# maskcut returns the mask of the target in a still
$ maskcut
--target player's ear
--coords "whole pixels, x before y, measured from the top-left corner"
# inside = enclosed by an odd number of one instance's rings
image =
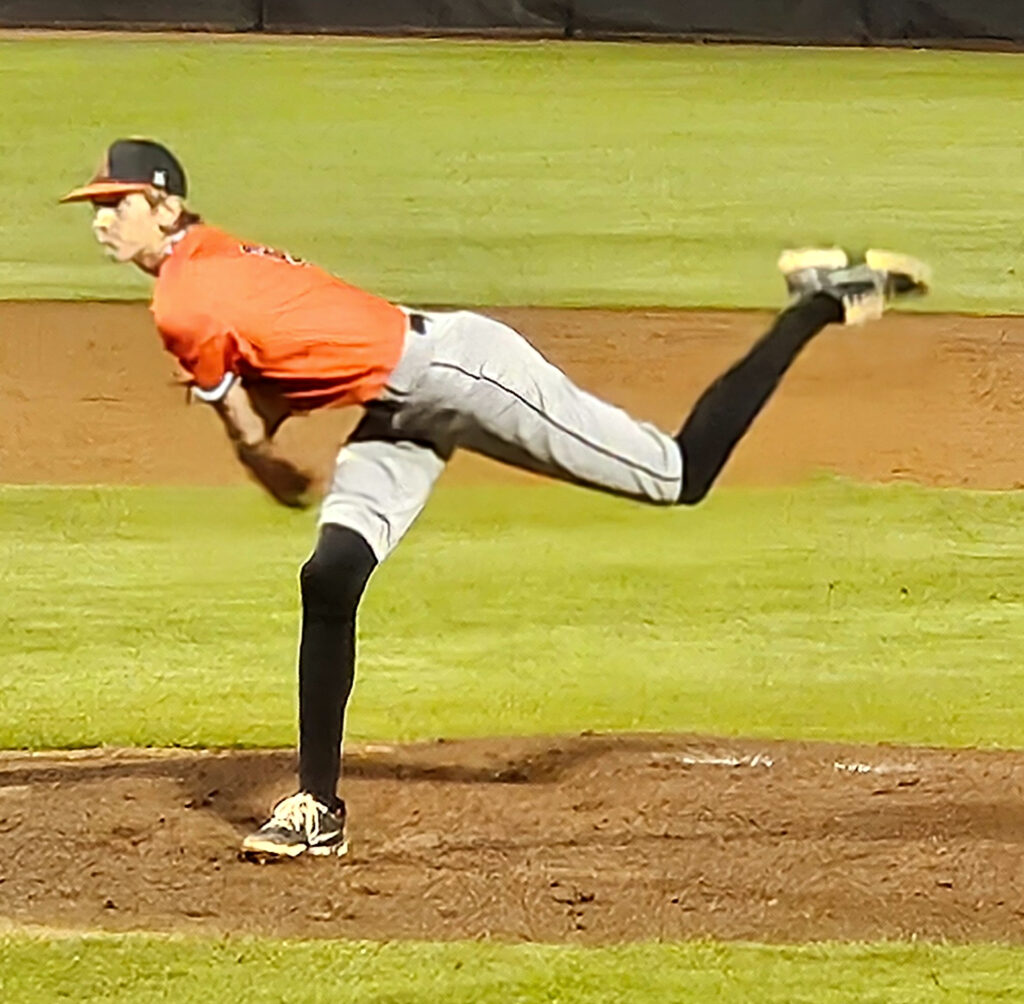
[[[177,227],[178,221],[185,211],[185,206],[182,198],[176,195],[167,194],[163,196],[154,207],[154,214],[161,229],[168,233],[172,233]]]

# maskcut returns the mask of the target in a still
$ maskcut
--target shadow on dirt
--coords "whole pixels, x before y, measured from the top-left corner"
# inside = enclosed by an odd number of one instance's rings
[[[711,937],[768,940],[919,938],[1024,942],[1019,876],[1024,870],[1024,754],[888,748],[669,735],[591,736],[426,743],[356,748],[347,756],[342,788],[349,810],[350,854],[344,859],[305,858],[266,869],[237,860],[238,839],[296,786],[293,751],[120,750],[0,755],[0,914],[13,923],[125,930],[244,932],[289,937],[402,938],[490,938],[596,942]]]

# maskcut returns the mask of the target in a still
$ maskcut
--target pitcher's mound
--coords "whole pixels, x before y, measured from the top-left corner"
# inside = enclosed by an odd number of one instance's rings
[[[239,837],[264,818],[272,802],[294,790],[294,755],[286,752],[109,751],[0,755],[0,914],[13,924],[113,929],[230,931],[305,937],[623,941],[707,936],[761,940],[922,938],[1024,942],[1024,755],[674,736],[593,736],[362,747],[347,757],[345,783],[352,849],[347,859],[309,858],[263,867],[236,859]]]

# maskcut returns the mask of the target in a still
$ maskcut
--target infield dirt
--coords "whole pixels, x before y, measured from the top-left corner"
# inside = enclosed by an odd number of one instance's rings
[[[864,329],[830,328],[810,345],[731,460],[723,480],[727,483],[792,483],[822,470],[866,480],[906,479],[931,484],[991,488],[1013,488],[1024,482],[1018,446],[1024,395],[1024,318],[896,314]],[[185,395],[142,304],[0,302],[0,479],[9,483],[223,484],[245,480],[210,409],[185,406]],[[768,314],[715,312],[620,312],[595,310],[506,309],[489,312],[518,328],[584,387],[669,430],[675,430],[706,385],[741,355],[771,320]],[[325,473],[354,415],[348,411],[324,413],[286,423],[281,435],[287,447]],[[491,462],[457,455],[451,474],[458,478],[509,477]]]
[[[345,790],[351,817],[351,850],[348,858],[304,858],[272,866],[242,862],[235,857],[239,836],[263,817],[269,802],[293,789],[294,754],[286,752],[109,751],[50,755],[6,754],[0,758],[0,913],[9,923],[118,930],[231,931],[293,937],[458,938],[599,942],[703,936],[764,940],[920,938],[1024,942],[1024,755],[648,735],[465,741],[355,750],[347,757]]]
[[[611,941],[702,936],[785,941],[917,937],[1024,942],[1024,754],[827,745],[673,736],[585,736],[361,748],[348,756],[346,784],[353,848],[347,860],[313,859],[262,867],[236,860],[237,839],[293,786],[292,752],[87,751],[61,754],[0,753],[0,917],[8,924],[112,929],[234,931],[293,936]],[[750,483],[794,481],[823,469],[858,478],[989,488],[1017,488],[1024,480],[1017,447],[1024,394],[1024,319],[898,315],[864,331],[830,330],[810,346],[733,460],[727,480]],[[143,306],[136,304],[0,303],[0,478],[9,483],[227,483],[242,479],[212,415],[186,406]],[[498,310],[584,386],[669,429],[676,426],[705,385],[744,350],[769,321],[764,314]],[[338,412],[306,419],[286,429],[288,449],[325,472],[352,417]],[[452,476],[471,479],[510,476],[484,461],[456,462]]]

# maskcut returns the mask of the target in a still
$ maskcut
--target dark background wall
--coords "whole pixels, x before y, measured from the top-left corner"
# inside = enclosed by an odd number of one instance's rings
[[[262,0],[0,0],[0,25],[12,27],[173,28],[225,31],[246,31],[258,27],[262,17]]]
[[[579,35],[602,35],[619,31],[644,34],[668,34],[719,39],[733,37],[760,40],[807,40],[845,42],[859,42],[870,37],[863,0],[575,0],[575,28]]]
[[[369,33],[459,33],[596,38],[634,36],[842,44],[949,44],[987,46],[1024,45],[1024,0],[0,0],[0,27],[176,28],[233,31]]]
[[[572,0],[264,0],[264,26],[269,31],[393,31],[398,30],[531,32],[541,34],[565,35]]]

